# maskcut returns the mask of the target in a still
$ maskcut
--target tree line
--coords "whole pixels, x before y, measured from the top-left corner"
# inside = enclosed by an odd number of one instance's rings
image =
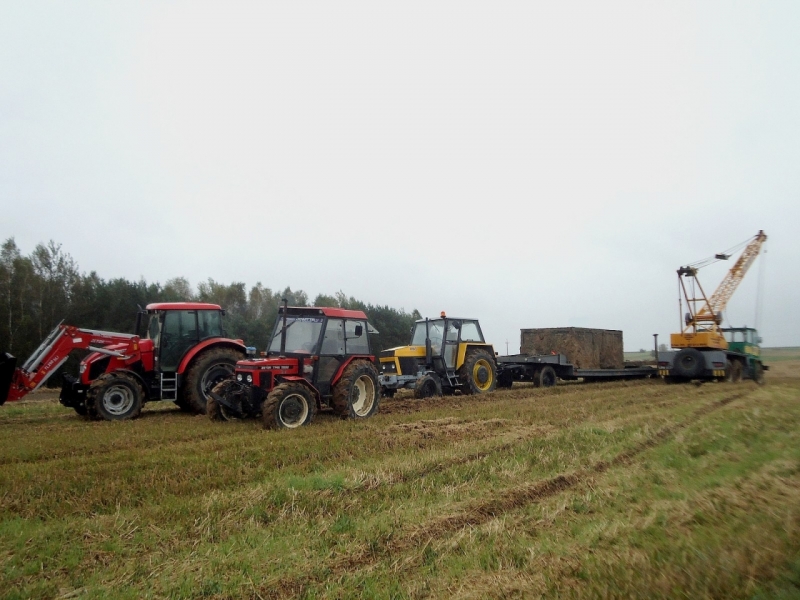
[[[229,337],[243,339],[246,344],[263,351],[268,346],[279,307],[284,298],[293,306],[326,306],[363,310],[379,333],[371,338],[376,352],[389,347],[407,344],[414,320],[421,317],[417,309],[411,312],[362,302],[339,291],[332,295],[319,294],[312,302],[304,291],[287,288],[276,292],[258,283],[248,289],[242,281],[226,284],[209,279],[193,288],[187,279],[178,276],[165,282],[130,281],[124,278],[105,280],[95,272],[82,273],[74,259],[57,242],[39,243],[29,255],[23,255],[12,236],[4,242],[0,251],[0,351],[8,352],[23,360],[34,351],[49,332],[61,322],[79,327],[134,334],[137,311],[149,303],[160,302],[195,301],[218,304],[226,310],[225,328]]]

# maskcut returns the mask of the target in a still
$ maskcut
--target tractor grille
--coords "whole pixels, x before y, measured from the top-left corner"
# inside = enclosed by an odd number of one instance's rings
[[[270,371],[264,370],[259,373],[259,387],[265,390],[270,391],[273,387],[272,383],[273,373]]]
[[[418,362],[416,358],[410,357],[403,357],[399,358],[401,373],[403,375],[416,375],[418,368]]]

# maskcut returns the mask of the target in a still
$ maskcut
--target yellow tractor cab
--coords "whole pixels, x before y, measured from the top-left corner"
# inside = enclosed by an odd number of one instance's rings
[[[384,350],[380,356],[380,380],[383,394],[390,397],[399,389],[413,389],[415,397],[422,398],[458,392],[471,394],[493,391],[497,384],[497,368],[493,346],[486,343],[477,319],[447,317],[443,311],[439,319],[419,319],[413,326],[410,345]]]

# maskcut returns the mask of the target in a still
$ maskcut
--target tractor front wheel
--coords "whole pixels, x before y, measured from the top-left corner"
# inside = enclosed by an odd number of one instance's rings
[[[269,394],[264,403],[262,413],[263,424],[266,429],[297,428],[310,423],[316,414],[317,407],[316,402],[308,388],[302,384],[296,383],[285,383],[275,387]]]
[[[458,371],[459,378],[464,384],[464,392],[471,394],[475,394],[486,393],[494,390],[497,384],[497,377],[495,361],[491,354],[485,350],[477,350],[470,353],[466,358],[464,363]]]
[[[213,348],[203,352],[195,358],[187,373],[186,379],[181,394],[181,401],[176,403],[182,408],[186,407],[199,414],[206,414],[209,392],[217,384],[233,375],[236,362],[245,358],[243,353],[232,348]]]
[[[229,421],[235,419],[235,415],[231,414],[228,408],[216,400],[213,395],[209,394],[206,406],[206,415],[213,421]],[[212,390],[213,394],[224,398],[236,384],[234,380],[228,379],[217,384]]]
[[[442,384],[440,379],[436,374],[428,373],[418,378],[415,384],[414,393],[414,398],[421,399],[442,396]]]
[[[87,402],[92,404],[94,411],[87,411],[109,421],[134,419],[140,415],[143,404],[144,392],[140,383],[134,376],[123,373],[106,373],[97,378],[90,386],[87,395]]]
[[[347,366],[339,380],[334,386],[332,403],[334,412],[342,418],[361,419],[370,417],[377,411],[380,397],[380,388],[378,384],[378,371],[370,361],[358,360]]]

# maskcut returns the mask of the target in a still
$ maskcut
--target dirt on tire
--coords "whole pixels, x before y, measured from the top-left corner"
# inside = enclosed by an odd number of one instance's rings
[[[356,360],[347,366],[340,379],[336,384],[333,391],[332,406],[335,414],[342,418],[360,419],[372,416],[378,409],[380,397],[380,387],[378,383],[378,371],[371,361],[364,360]],[[354,402],[359,400],[354,396],[359,392],[357,384],[360,380],[363,384],[368,379],[371,383],[372,389],[365,392],[372,395],[372,402],[362,410],[355,407]]]
[[[187,375],[181,391],[182,402],[188,406],[190,410],[198,414],[206,414],[207,395],[203,387],[206,374],[216,368],[219,372],[220,378],[207,382],[210,387],[219,383],[226,371],[232,374],[237,361],[244,359],[245,355],[241,352],[229,347],[213,348],[203,351],[199,356],[195,357],[192,364],[187,371]]]

